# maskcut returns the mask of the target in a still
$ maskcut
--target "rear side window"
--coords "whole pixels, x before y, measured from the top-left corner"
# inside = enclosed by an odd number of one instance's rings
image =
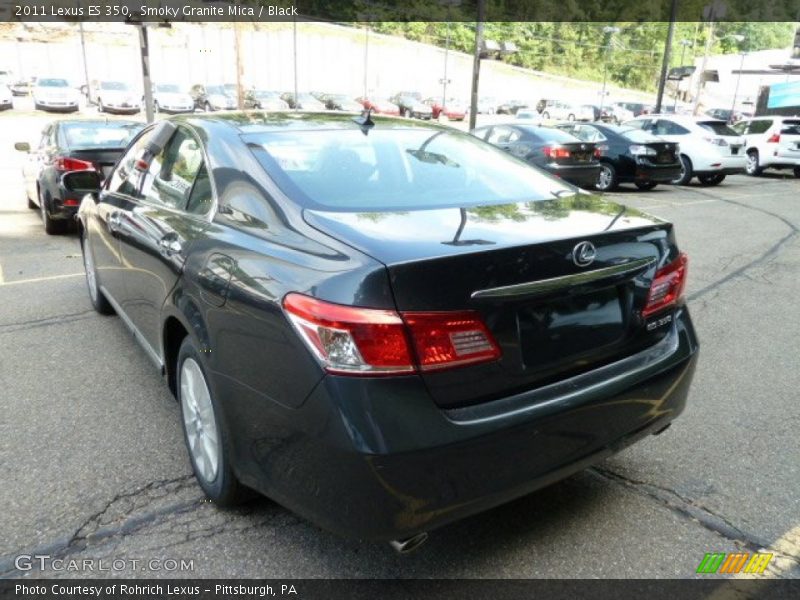
[[[143,153],[152,136],[152,130],[144,133],[138,138],[128,150],[119,162],[110,179],[107,187],[108,191],[133,197],[137,197],[142,176],[144,175],[144,171],[137,167],[138,159]]]
[[[785,120],[782,124],[780,133],[787,135],[800,135],[800,120]]]
[[[762,120],[757,120],[751,121],[747,130],[748,134],[762,134],[768,131],[773,125],[773,121],[769,119]]]
[[[144,125],[125,123],[118,124],[112,121],[108,122],[89,122],[76,121],[62,123],[61,130],[65,144],[73,149],[90,148],[97,148],[110,149],[125,148],[130,140],[142,129]]]
[[[587,142],[597,142],[604,141],[608,138],[597,129],[593,127],[585,125],[578,126],[570,133],[582,141]]]
[[[723,121],[706,121],[696,123],[701,127],[712,132],[716,135],[723,136],[738,136],[739,134]]]
[[[508,127],[498,126],[492,127],[492,129],[487,141],[493,144],[506,144],[516,142],[521,136],[519,131]]]
[[[689,133],[689,130],[678,124],[667,120],[658,120],[651,132],[657,136],[662,135],[684,135]]]
[[[466,206],[541,200],[567,188],[563,184],[495,147],[467,134],[421,127],[383,129],[375,127],[366,135],[357,129],[290,132],[263,132],[247,134],[242,137],[261,164],[289,198],[303,206],[325,210],[365,212]]]

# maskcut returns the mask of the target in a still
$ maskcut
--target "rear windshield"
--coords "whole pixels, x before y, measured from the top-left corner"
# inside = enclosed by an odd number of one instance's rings
[[[540,140],[552,143],[573,143],[581,141],[573,135],[557,129],[544,127],[525,127],[524,129]]]
[[[785,120],[781,126],[781,134],[790,135],[800,135],[800,120]]]
[[[712,132],[716,135],[723,136],[736,136],[740,135],[723,121],[705,121],[697,123],[699,126]]]
[[[84,149],[93,148],[110,149],[125,148],[130,140],[143,128],[144,124],[132,123],[101,123],[79,122],[66,122],[62,124],[62,132],[67,146],[73,149]]]
[[[180,87],[175,84],[161,84],[156,86],[157,91],[163,93],[180,93],[181,91]]]
[[[68,87],[68,82],[64,79],[41,79],[36,83],[40,86],[45,87]]]
[[[223,86],[215,85],[211,85],[206,87],[207,94],[216,95],[224,95],[228,92]]]
[[[128,85],[122,82],[110,81],[102,82],[100,86],[103,90],[121,91],[125,91],[130,89]]]
[[[537,200],[552,197],[552,193],[565,190],[563,184],[473,136],[458,132],[445,132],[427,128],[391,129],[374,128],[366,135],[359,130],[320,130],[297,132],[266,132],[246,134],[243,138],[263,166],[288,196],[304,206],[326,210],[363,212],[467,206]]]
[[[619,134],[631,141],[637,143],[655,143],[664,141],[660,138],[653,135],[650,132],[639,129],[632,128],[628,129],[617,130]]]

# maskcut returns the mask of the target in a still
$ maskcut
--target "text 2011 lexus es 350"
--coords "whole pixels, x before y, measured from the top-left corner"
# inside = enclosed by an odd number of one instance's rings
[[[245,488],[255,489],[319,525],[344,535],[398,542],[402,550],[420,542],[431,529],[519,497],[599,461],[644,436],[662,431],[683,410],[699,347],[683,297],[688,259],[676,246],[672,225],[581,191],[469,135],[445,127],[400,119],[327,114],[253,112],[177,117],[147,128],[134,140],[98,192],[85,195],[78,213],[90,300],[100,313],[117,312],[164,374],[181,407],[186,443],[197,480],[210,498],[222,505],[234,503]],[[76,190],[98,189],[99,180],[84,172],[64,176],[64,185]]]

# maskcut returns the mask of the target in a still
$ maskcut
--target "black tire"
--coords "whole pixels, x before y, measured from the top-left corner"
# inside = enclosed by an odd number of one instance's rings
[[[105,109],[102,103],[102,100],[98,98],[97,103],[97,109],[99,113],[101,113],[105,112]]]
[[[68,222],[63,220],[56,220],[52,219],[49,213],[48,204],[47,200],[40,195],[39,194],[40,206],[40,210],[45,230],[48,235],[60,235],[65,233],[67,228]]]
[[[693,176],[693,168],[691,160],[685,155],[680,155],[681,169],[681,175],[675,179],[671,181],[672,184],[677,185],[688,185]]]
[[[34,109],[38,111],[38,110],[42,110],[41,105],[38,103],[34,103]]]
[[[209,102],[207,100],[204,105],[204,108],[205,112],[212,112],[213,110],[213,109]]]
[[[795,167],[793,170],[794,175],[796,178],[800,178],[800,167]]]
[[[764,168],[760,166],[759,154],[757,150],[752,150],[747,153],[746,173],[751,176],[760,176],[763,172]]]
[[[542,119],[549,119],[550,117],[549,112],[545,111],[543,112],[542,113]]]
[[[657,186],[657,182],[635,182],[636,187],[641,190],[646,191],[652,190],[653,189]]]
[[[100,289],[100,279],[95,264],[94,258],[89,245],[85,230],[81,235],[81,245],[88,292],[90,301],[94,309],[99,313],[103,315],[113,315],[115,311],[103,293]],[[94,285],[91,281],[90,276],[94,277]]]
[[[157,101],[154,101],[153,104],[153,109],[155,113],[159,113],[160,111],[159,106]]]
[[[218,402],[215,398],[202,357],[191,336],[187,336],[181,344],[176,365],[176,391],[181,412],[181,422],[187,449],[195,476],[200,486],[208,497],[219,506],[234,506],[247,499],[251,494],[238,480],[234,474],[230,460],[231,450],[225,433],[226,429],[222,419],[223,415]],[[210,480],[204,474],[195,457],[195,453],[191,447],[185,412],[190,404],[188,400],[184,400],[185,393],[182,378],[185,362],[192,360],[198,367],[209,396],[217,439],[218,462],[215,474]]]
[[[33,202],[31,198],[26,195],[27,203],[28,210],[29,209],[33,210],[38,208],[38,206]]]
[[[600,169],[595,186],[596,189],[603,192],[609,192],[615,190],[619,183],[618,176],[614,167],[611,163],[605,162],[600,163]]]
[[[698,176],[698,179],[701,185],[706,186],[713,186],[718,185],[724,181],[727,176],[724,174],[712,174],[710,175],[706,175]]]
[[[575,120],[575,115],[573,114],[569,114],[567,120],[571,122],[574,122]]]

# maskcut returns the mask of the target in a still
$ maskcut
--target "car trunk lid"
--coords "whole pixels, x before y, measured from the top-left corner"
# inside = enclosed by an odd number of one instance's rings
[[[627,356],[661,339],[667,329],[641,317],[656,268],[675,252],[670,225],[585,193],[553,200],[508,205],[365,214],[304,211],[308,223],[386,264],[398,311],[476,311],[502,351],[500,360],[458,368],[421,373],[436,403],[443,407],[462,406],[486,401],[557,381]]]

